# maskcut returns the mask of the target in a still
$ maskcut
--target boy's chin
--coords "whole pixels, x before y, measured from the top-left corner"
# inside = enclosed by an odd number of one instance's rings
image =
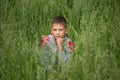
[[[62,37],[58,36],[60,37],[55,37],[55,39],[63,39],[65,37]]]

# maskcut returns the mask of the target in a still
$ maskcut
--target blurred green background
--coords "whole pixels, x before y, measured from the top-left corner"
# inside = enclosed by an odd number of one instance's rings
[[[0,80],[120,80],[120,0],[0,0]],[[47,73],[46,75],[46,71],[43,65],[42,50],[41,52],[40,45],[40,40],[42,35],[46,35],[51,34],[49,30],[51,25],[51,21],[54,16],[58,16],[59,15],[64,16],[68,22],[69,30],[68,36],[72,39],[73,39],[76,45],[76,48],[73,57],[73,59],[70,64],[69,67],[66,68],[67,72],[59,73],[59,72],[54,75],[51,73]]]

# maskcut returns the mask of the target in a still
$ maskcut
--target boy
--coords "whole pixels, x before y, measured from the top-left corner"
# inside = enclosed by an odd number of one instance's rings
[[[44,36],[42,37],[41,46],[44,50],[45,48],[46,54],[46,61],[49,65],[51,63],[55,64],[59,64],[61,63],[66,64],[68,61],[70,56],[74,50],[75,46],[74,42],[70,39],[67,37],[68,29],[66,21],[64,17],[60,16],[57,16],[53,18],[51,27],[50,32],[51,30],[51,34],[47,36]]]

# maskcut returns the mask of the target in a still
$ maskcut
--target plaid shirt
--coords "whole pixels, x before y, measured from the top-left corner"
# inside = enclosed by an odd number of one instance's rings
[[[59,52],[61,51],[59,51],[57,46],[56,43],[56,42],[53,35],[49,35],[45,37],[48,37],[44,40],[42,40],[41,44],[43,44],[41,45],[45,47],[43,47],[46,53],[45,52],[46,56],[46,59],[45,57],[46,63],[51,64],[49,63],[58,64],[65,63],[65,65],[68,61],[71,55],[71,53],[73,50],[75,46],[72,40],[70,39],[66,36],[65,37],[64,44],[63,42],[64,50],[64,51]],[[43,42],[46,41],[47,41],[47,44],[44,46]]]

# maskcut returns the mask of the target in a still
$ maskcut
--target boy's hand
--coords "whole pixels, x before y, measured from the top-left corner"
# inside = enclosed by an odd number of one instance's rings
[[[56,39],[57,45],[60,51],[63,51],[64,49],[63,45],[64,41],[64,38],[59,38],[61,37],[57,38]]]

